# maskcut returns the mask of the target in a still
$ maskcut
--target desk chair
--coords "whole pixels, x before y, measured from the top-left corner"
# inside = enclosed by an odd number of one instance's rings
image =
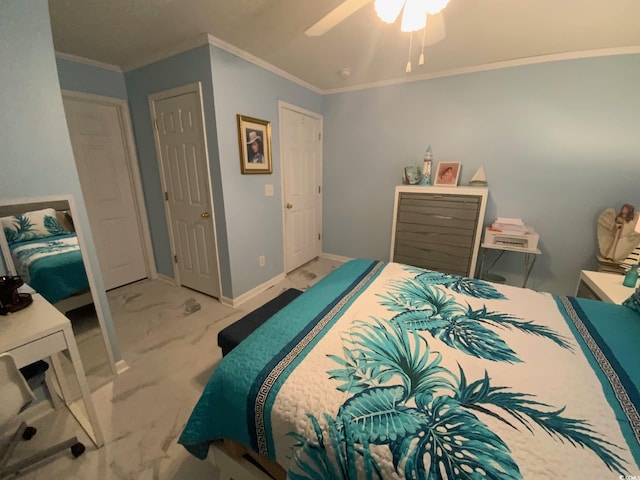
[[[17,367],[13,358],[10,354],[0,354],[0,425],[4,425],[25,409],[34,399],[33,393],[26,380]],[[21,440],[29,440],[38,432],[35,428],[27,426],[25,422],[21,423],[8,444],[0,454],[0,479],[16,474],[22,470],[69,448],[73,456],[77,458],[85,451],[84,445],[78,441],[76,437],[71,438],[45,450],[32,455],[25,459],[10,465],[8,463],[11,455]]]

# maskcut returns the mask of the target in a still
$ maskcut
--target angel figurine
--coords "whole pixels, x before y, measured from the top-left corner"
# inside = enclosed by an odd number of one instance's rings
[[[598,217],[597,231],[598,241],[601,256],[605,259],[619,262],[625,259],[634,249],[640,242],[640,234],[635,232],[634,228],[638,219],[633,206],[625,203],[617,214],[613,208],[607,209]]]

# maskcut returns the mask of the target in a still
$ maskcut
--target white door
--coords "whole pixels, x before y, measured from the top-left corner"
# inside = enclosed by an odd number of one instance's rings
[[[280,105],[280,119],[284,198],[285,250],[285,269],[287,273],[320,255],[322,248],[321,236],[322,224],[321,162],[322,146],[321,120],[309,114]]]
[[[162,98],[152,97],[152,113],[156,127],[156,139],[161,165],[172,240],[177,280],[179,284],[219,298],[220,294],[216,241],[214,232],[212,203],[208,169],[204,128],[199,90]]]
[[[125,133],[118,106],[64,97],[63,101],[78,173],[105,287],[108,290],[148,277],[142,238],[125,139]]]

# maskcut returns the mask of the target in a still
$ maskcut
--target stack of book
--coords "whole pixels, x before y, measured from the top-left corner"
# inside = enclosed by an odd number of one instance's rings
[[[513,235],[523,235],[529,232],[529,228],[525,225],[522,219],[516,218],[510,218],[498,217],[489,228],[490,231]]]

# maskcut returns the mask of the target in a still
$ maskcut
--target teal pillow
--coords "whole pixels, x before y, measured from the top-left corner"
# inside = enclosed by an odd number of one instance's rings
[[[626,306],[640,313],[640,287],[638,287],[634,293],[621,304],[625,306]]]

